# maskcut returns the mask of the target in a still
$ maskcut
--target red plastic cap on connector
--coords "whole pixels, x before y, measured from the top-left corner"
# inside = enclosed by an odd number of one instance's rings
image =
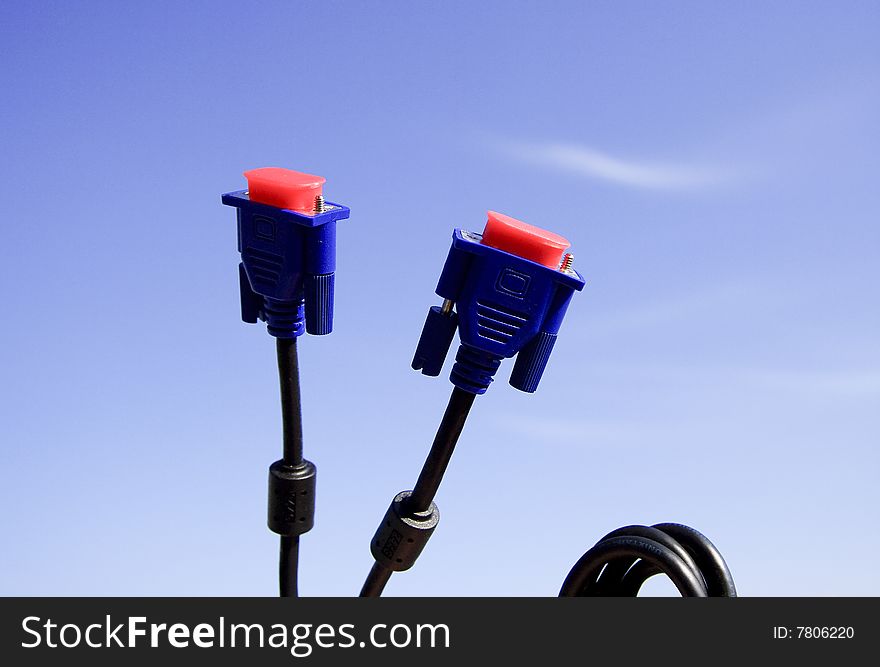
[[[284,209],[288,209],[311,214],[315,211],[316,197],[322,194],[322,189],[326,179],[322,177],[277,167],[269,167],[245,171],[244,175],[248,182],[248,196],[252,201]]]
[[[482,243],[554,269],[560,266],[563,254],[571,245],[569,241],[563,237],[513,218],[490,210],[487,223],[483,233]]]

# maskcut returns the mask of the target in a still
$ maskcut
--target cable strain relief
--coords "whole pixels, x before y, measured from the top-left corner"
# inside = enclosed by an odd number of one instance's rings
[[[453,384],[465,391],[479,395],[484,394],[493,380],[493,378],[501,363],[501,357],[486,352],[466,344],[461,344],[456,355],[456,360],[449,378]]]
[[[269,334],[277,338],[295,338],[303,334],[305,330],[304,321],[305,323],[304,303],[302,298],[294,301],[273,299],[265,296],[263,313]]]

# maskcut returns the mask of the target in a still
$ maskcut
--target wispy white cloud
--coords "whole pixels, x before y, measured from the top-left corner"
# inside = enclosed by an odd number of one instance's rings
[[[811,91],[796,93],[791,91],[722,121],[714,136],[698,136],[699,143],[688,142],[663,149],[667,159],[611,152],[587,139],[588,144],[577,140],[533,141],[485,136],[486,143],[497,152],[522,163],[559,170],[588,180],[648,191],[691,192],[756,183],[774,185],[812,173],[824,174],[852,168],[847,161],[869,153],[870,138],[879,98],[874,87],[867,86],[861,78],[849,81],[834,80]]]
[[[592,147],[565,143],[529,143],[507,142],[499,145],[506,155],[523,162],[554,168],[595,180],[633,188],[662,191],[700,190],[730,184],[736,177],[731,170],[709,165],[693,165],[628,158],[612,155]]]

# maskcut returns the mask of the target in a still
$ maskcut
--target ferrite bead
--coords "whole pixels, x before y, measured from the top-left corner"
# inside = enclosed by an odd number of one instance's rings
[[[403,491],[395,496],[371,542],[371,551],[376,562],[393,571],[404,571],[412,567],[425,546],[439,521],[439,510],[433,502],[428,510],[423,512],[411,512],[407,510],[405,500],[411,495],[411,491]]]
[[[308,532],[314,524],[316,477],[316,467],[308,460],[297,466],[290,466],[279,460],[270,466],[269,477],[268,528],[279,535],[296,536]]]

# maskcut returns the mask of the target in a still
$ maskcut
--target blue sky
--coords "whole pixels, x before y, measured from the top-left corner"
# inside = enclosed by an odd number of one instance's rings
[[[220,204],[220,193],[244,187],[243,170],[273,164],[324,175],[326,198],[351,206],[353,216],[339,228],[336,330],[330,337],[301,339],[306,451],[320,469],[316,529],[303,539],[301,590],[304,595],[355,595],[370,565],[368,541],[393,494],[413,484],[452,387],[408,367],[455,226],[480,230],[491,208],[568,236],[588,286],[573,302],[542,386],[531,396],[507,386],[510,361],[474,409],[437,500],[443,520],[415,569],[391,580],[388,595],[554,595],[575,560],[605,532],[625,524],[675,520],[698,527],[720,546],[744,595],[879,595],[880,575],[859,565],[880,547],[877,480],[880,469],[880,265],[878,5],[870,2],[707,3],[703,2],[187,3],[31,2],[0,7],[0,175],[5,186],[2,363],[0,594],[273,595],[278,541],[265,527],[266,470],[281,450],[273,342],[262,328],[239,323],[234,213]],[[667,594],[672,587],[658,580],[645,592]],[[526,488],[542,495],[542,503],[524,502]]]

